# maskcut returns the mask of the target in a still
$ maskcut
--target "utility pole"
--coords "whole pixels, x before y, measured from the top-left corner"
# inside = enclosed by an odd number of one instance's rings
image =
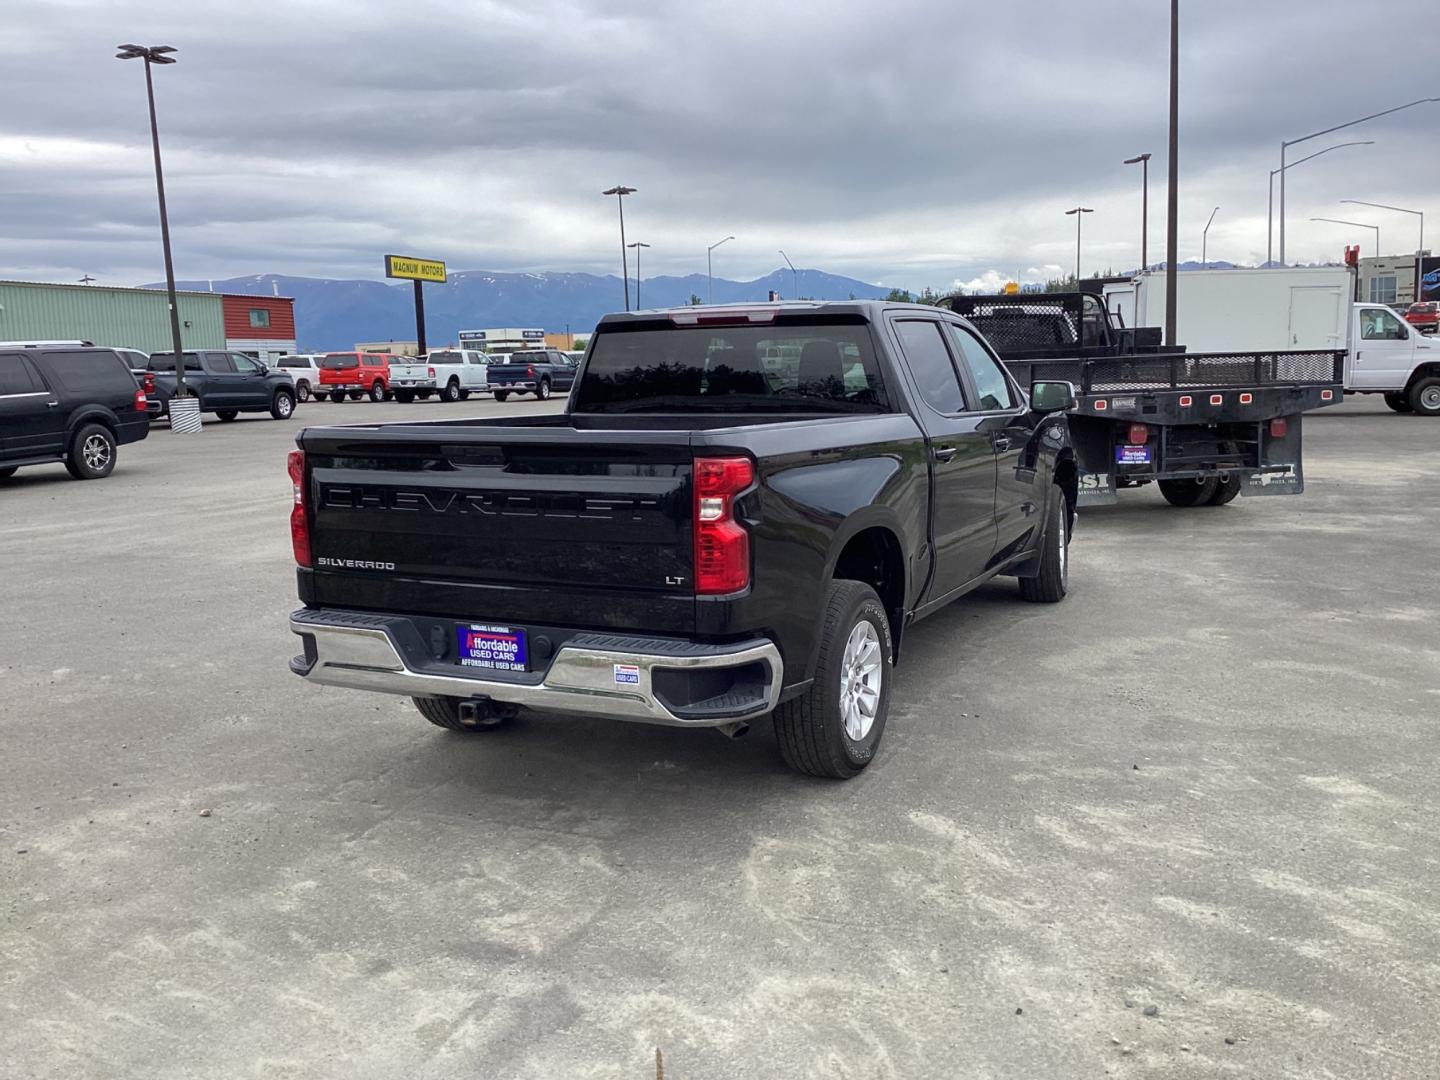
[[[1142,218],[1141,271],[1148,269],[1148,162],[1152,155],[1147,152],[1132,158],[1124,160],[1124,164],[1142,163]]]
[[[1208,268],[1207,252],[1208,238],[1208,231],[1219,208],[1217,205],[1213,210],[1208,221],[1202,232],[1202,269]]]
[[[628,261],[626,250],[623,210],[623,197],[635,193],[637,189],[621,185],[617,185],[601,193],[606,196],[615,195],[619,209],[619,218],[622,259],[622,278],[624,290],[625,306],[625,312],[630,310],[629,296]]]
[[[792,300],[799,300],[798,285],[798,274],[788,256],[783,250],[779,251],[792,272],[792,290],[794,294]]]
[[[626,246],[636,251],[636,277],[635,306],[638,311],[641,307],[640,297],[641,285],[640,254],[640,249],[650,247],[650,244],[642,242],[633,242]]]
[[[1081,271],[1081,223],[1084,214],[1093,212],[1092,208],[1078,206],[1070,210],[1064,211],[1067,216],[1076,216],[1077,231],[1076,248],[1076,269],[1075,274],[1076,290],[1079,291]]]
[[[1179,0],[1171,0],[1170,45],[1169,127],[1168,138],[1166,296],[1165,315],[1165,345],[1172,347],[1176,345],[1178,215],[1178,26]]]

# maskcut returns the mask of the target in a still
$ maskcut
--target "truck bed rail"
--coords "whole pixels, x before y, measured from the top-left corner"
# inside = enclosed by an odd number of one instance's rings
[[[1139,390],[1199,389],[1209,387],[1233,387],[1304,386],[1343,382],[1345,352],[1321,350],[1241,353],[1165,353],[1085,359],[1005,360],[1005,365],[1025,388],[1037,381],[1069,381],[1083,394]]]

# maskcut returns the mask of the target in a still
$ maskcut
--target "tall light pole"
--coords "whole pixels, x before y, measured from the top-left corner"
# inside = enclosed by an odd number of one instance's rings
[[[151,66],[173,64],[175,48],[168,46],[142,46],[134,44],[118,45],[117,59],[143,59],[144,66],[161,229],[162,242],[175,367],[175,398],[187,397],[184,375],[184,362],[164,186]]]
[[[1308,220],[1315,222],[1323,222],[1364,228],[1373,230],[1375,234],[1376,256],[1378,257],[1380,249],[1380,231],[1379,226],[1359,222],[1321,217],[1313,217]]]
[[[1093,212],[1092,208],[1078,206],[1070,210],[1064,211],[1067,216],[1076,216],[1077,233],[1076,246],[1076,268],[1075,277],[1077,292],[1079,287],[1081,268],[1081,223],[1084,214]]]
[[[1280,145],[1280,218],[1279,228],[1280,244],[1280,263],[1285,264],[1285,188],[1286,152],[1289,147],[1316,137],[1366,122],[1373,119],[1410,108],[1420,104],[1440,102],[1440,97],[1431,97],[1417,100],[1302,136],[1295,139],[1282,141]]]
[[[1202,269],[1208,268],[1207,250],[1208,240],[1208,231],[1219,208],[1217,205],[1213,210],[1202,233]]]
[[[1417,215],[1419,219],[1419,241],[1416,253],[1416,264],[1415,293],[1413,300],[1418,301],[1423,300],[1421,280],[1423,273],[1424,232],[1423,223],[1424,216],[1422,211],[1358,200],[1348,200],[1341,200],[1341,203],[1366,206]]]
[[[1171,0],[1170,21],[1170,66],[1168,132],[1166,258],[1165,344],[1172,347],[1176,345],[1178,219],[1178,26],[1179,0]]]
[[[783,250],[779,251],[792,272],[792,283],[794,295],[792,299],[799,300],[798,289],[798,274],[795,269],[788,256]]]
[[[726,242],[735,239],[733,234],[709,246],[707,250],[707,265],[708,303],[713,304],[713,265],[712,254],[714,250]]]
[[[630,311],[628,280],[628,260],[626,250],[623,211],[623,197],[635,193],[637,189],[621,185],[617,185],[601,193],[606,196],[612,195],[616,196],[619,209],[620,234],[622,253],[622,278],[624,287],[625,303],[625,311]]]
[[[1152,155],[1148,152],[1129,159],[1125,159],[1123,163],[1128,165],[1138,163],[1142,164],[1142,220],[1141,269],[1143,271],[1148,268],[1147,242],[1148,232],[1148,162]]]
[[[636,250],[636,279],[635,306],[638,311],[641,307],[640,297],[641,285],[640,254],[640,249],[650,247],[650,244],[643,242],[633,242],[627,245],[630,248]]]
[[[1274,177],[1283,170],[1275,169],[1269,172],[1269,189],[1267,207],[1267,267],[1272,261],[1274,182]],[[1311,154],[1288,164],[1285,168],[1290,169],[1312,159],[1334,150],[1347,147],[1365,145],[1373,145],[1373,140],[1347,142],[1331,146]]]

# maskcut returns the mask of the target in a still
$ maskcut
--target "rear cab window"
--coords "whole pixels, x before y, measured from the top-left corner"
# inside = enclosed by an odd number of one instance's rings
[[[867,323],[862,317],[780,319],[766,324],[686,325],[664,320],[639,322],[598,329],[572,408],[575,412],[702,411],[765,411],[819,413],[876,413],[892,411]]]
[[[356,354],[350,353],[326,355],[320,359],[319,366],[324,369],[335,370],[344,370],[353,369],[359,366],[359,360]]]

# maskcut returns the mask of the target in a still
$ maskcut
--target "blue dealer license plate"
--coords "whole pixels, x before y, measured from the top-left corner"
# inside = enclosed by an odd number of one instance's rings
[[[497,625],[470,624],[457,626],[458,663],[463,666],[496,670],[525,671],[527,664],[527,645],[525,631]]]

